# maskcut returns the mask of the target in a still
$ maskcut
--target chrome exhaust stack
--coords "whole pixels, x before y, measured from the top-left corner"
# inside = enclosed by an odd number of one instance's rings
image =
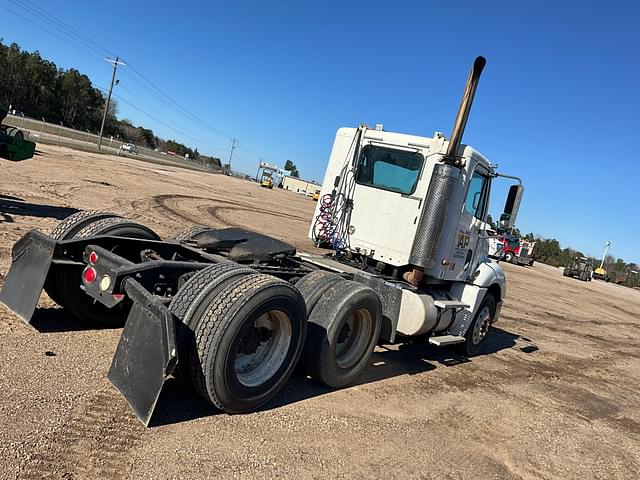
[[[486,63],[486,59],[479,55],[475,60],[469,74],[446,152],[441,163],[437,164],[434,169],[419,221],[409,261],[414,268],[402,276],[405,280],[415,286],[419,285],[422,279],[424,270],[433,267],[443,227],[446,221],[449,204],[459,178],[462,162],[458,154],[464,132],[482,71]]]
[[[475,60],[468,77],[450,138],[448,148],[444,158],[444,162],[460,166],[461,162],[457,156],[457,152],[461,144],[462,139],[481,74],[486,64],[486,59],[479,55]]]

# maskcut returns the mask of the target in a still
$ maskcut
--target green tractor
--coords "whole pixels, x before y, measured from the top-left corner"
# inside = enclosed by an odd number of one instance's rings
[[[0,103],[0,158],[16,161],[28,159],[34,157],[36,143],[24,139],[24,133],[19,129],[15,127],[2,125],[2,122],[8,114],[8,110]]]

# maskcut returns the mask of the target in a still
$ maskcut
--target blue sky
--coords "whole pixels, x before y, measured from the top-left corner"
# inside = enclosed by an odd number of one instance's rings
[[[321,180],[337,127],[381,123],[389,130],[430,136],[435,131],[450,131],[469,66],[478,53],[488,58],[464,140],[500,165],[500,171],[523,177],[526,190],[518,222],[520,229],[559,239],[562,244],[599,256],[607,239],[613,242],[612,254],[638,263],[640,161],[636,148],[639,106],[640,46],[638,27],[640,8],[636,2],[379,2],[273,2],[233,1],[223,2],[115,1],[104,3],[68,1],[38,3],[132,65],[119,73],[119,116],[154,129],[159,136],[181,140],[205,153],[228,158],[231,136],[240,139],[233,167],[251,174],[256,172],[259,158],[282,165],[287,158],[295,162],[304,178]],[[111,73],[102,52],[74,41],[75,47],[29,22],[34,22],[55,33],[55,28],[33,16],[27,0],[0,0],[1,37],[28,50],[37,50],[63,68],[74,67],[89,75],[97,86],[107,87]],[[174,107],[141,80],[137,71],[217,131],[196,121]],[[197,140],[182,136],[126,104],[125,100]],[[494,189],[492,211],[496,217],[504,198],[502,188]]]

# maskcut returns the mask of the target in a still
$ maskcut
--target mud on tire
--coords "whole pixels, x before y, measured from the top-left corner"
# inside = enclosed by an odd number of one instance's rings
[[[470,356],[477,355],[481,350],[489,333],[490,328],[495,318],[496,308],[496,301],[493,295],[487,292],[474,317],[474,318],[465,335],[465,342],[457,345],[463,354]]]
[[[330,287],[343,279],[341,276],[335,273],[321,270],[316,270],[310,273],[309,273],[296,282],[295,286],[300,292],[304,298],[308,314],[310,314],[317,302]]]
[[[380,299],[373,289],[354,281],[342,280],[329,287],[315,305],[308,319],[308,329],[302,361],[302,366],[308,374],[321,384],[332,387],[339,388],[353,383],[368,363],[379,337],[382,320],[382,307]]]

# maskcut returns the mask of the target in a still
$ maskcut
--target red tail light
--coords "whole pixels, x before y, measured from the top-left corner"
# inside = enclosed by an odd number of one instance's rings
[[[96,279],[96,275],[97,277],[96,271],[93,267],[89,266],[84,270],[83,274],[83,278],[85,282],[90,284],[94,282]]]
[[[96,264],[96,263],[98,260],[98,256],[96,252],[94,251],[92,251],[89,255],[88,259],[91,264]]]

